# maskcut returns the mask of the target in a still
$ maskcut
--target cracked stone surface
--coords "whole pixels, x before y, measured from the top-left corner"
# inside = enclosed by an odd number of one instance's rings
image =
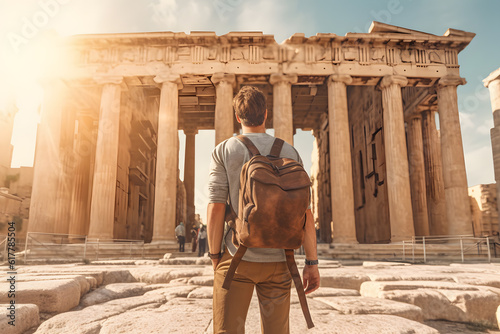
[[[160,260],[102,261],[88,265],[64,264],[58,265],[18,266],[19,283],[17,320],[24,324],[12,330],[8,326],[4,307],[0,312],[0,333],[38,334],[185,333],[212,333],[212,268],[201,261],[185,258],[177,260],[170,256]],[[344,266],[336,261],[326,261],[319,267],[322,277],[320,289],[308,296],[308,302],[316,327],[308,331],[293,287],[292,292],[290,316],[291,333],[406,333],[499,333],[498,324],[500,313],[500,268],[498,264],[415,265],[370,261],[361,266]],[[260,318],[257,297],[253,296],[246,323],[246,333],[260,333]],[[0,283],[0,303],[7,303],[5,283]],[[7,271],[7,267],[0,267],[0,274]]]

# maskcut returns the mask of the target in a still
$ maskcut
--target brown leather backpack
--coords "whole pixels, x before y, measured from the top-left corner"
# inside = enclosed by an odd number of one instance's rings
[[[251,159],[243,165],[240,177],[240,181],[238,215],[236,215],[229,202],[226,208],[226,220],[233,231],[233,241],[238,249],[232,260],[223,284],[223,289],[229,289],[232,280],[237,267],[247,248],[276,248],[285,250],[287,264],[293,278],[308,328],[314,327],[309,311],[301,279],[295,262],[293,249],[298,249],[303,244],[306,218],[306,211],[310,202],[310,187],[311,183],[308,175],[301,164],[295,160],[279,157],[284,141],[276,137],[269,156],[262,156],[250,139],[242,134],[236,137],[246,146],[250,153]]]

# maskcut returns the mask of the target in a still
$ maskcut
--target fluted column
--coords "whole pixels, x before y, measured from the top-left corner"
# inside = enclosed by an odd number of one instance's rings
[[[161,90],[158,122],[157,159],[155,193],[154,223],[153,230],[153,242],[159,242],[168,241],[175,242],[175,238],[174,231],[176,223],[176,215],[178,156],[178,91],[182,86],[179,75],[164,74],[166,75],[157,75],[154,79],[156,83],[161,84]]]
[[[494,127],[490,131],[491,141],[493,154],[494,170],[495,179],[497,186],[497,205],[500,209],[500,68],[490,74],[487,78],[483,80],[484,84],[489,90],[494,122]],[[500,231],[500,220],[497,222]]]
[[[457,86],[466,83],[465,79],[458,77],[446,77],[440,78],[437,88],[441,140],[443,171],[448,224],[448,234],[453,235],[470,235],[473,233],[472,226],[472,220],[470,206],[462,140],[457,99]]]
[[[443,174],[441,152],[440,140],[436,124],[435,116],[436,112],[433,110],[424,110],[422,113],[422,130],[424,157],[427,201],[428,209],[429,230],[431,235],[437,235],[442,236],[448,234],[448,223],[446,215],[446,201],[445,196]]]
[[[56,206],[58,195],[59,176],[61,172],[60,142],[61,130],[61,121],[64,110],[66,87],[62,81],[56,79],[43,82],[44,90],[44,94],[42,106],[41,120],[38,127],[34,163],[34,170],[32,190],[30,204],[28,232],[37,232],[54,233],[54,229],[56,217]]]
[[[414,236],[414,229],[410,189],[409,172],[406,143],[404,117],[402,104],[401,87],[406,85],[407,81],[406,77],[394,75],[392,76],[385,76],[380,82],[379,86],[382,91],[383,109],[384,140],[386,163],[386,174],[389,209],[391,233],[391,242],[404,240]]]
[[[298,78],[296,74],[275,74],[270,75],[270,84],[273,85],[273,127],[275,131],[275,137],[280,138],[293,146],[293,138],[294,130],[293,123],[292,94],[291,89],[293,84],[297,82]]]
[[[90,173],[90,165],[92,148],[95,144],[92,139],[92,118],[81,116],[78,120],[77,134],[75,139],[74,162],[74,174],[72,190],[70,214],[69,234],[87,235],[89,227],[89,213],[88,209]]]
[[[55,233],[61,233],[65,234],[69,233],[70,216],[70,212],[72,197],[72,190],[74,175],[74,160],[75,158],[73,150],[74,142],[75,122],[76,118],[75,110],[69,108],[65,108],[62,120],[60,147],[61,167],[61,171],[59,179],[58,192],[58,196],[56,206],[56,217],[54,229]]]
[[[354,199],[350,142],[348,111],[346,86],[352,82],[352,78],[348,75],[333,74],[328,79],[328,105],[329,127],[330,172],[331,188],[332,216],[332,223],[333,229],[332,233],[333,243],[357,243],[356,234],[354,208]]]
[[[90,223],[88,236],[91,238],[108,239],[112,239],[113,235],[115,204],[119,135],[121,85],[123,77],[109,77],[99,77],[95,79],[98,84],[103,85],[100,108],[95,160],[91,206],[90,215]]]
[[[429,228],[428,211],[426,191],[424,155],[423,148],[422,125],[422,116],[419,112],[411,115],[407,123],[408,153],[412,204],[415,234],[417,236],[429,236]]]
[[[234,118],[232,102],[233,98],[233,85],[235,81],[235,74],[215,73],[211,79],[216,88],[215,124],[216,140],[215,145],[217,145],[221,142],[233,136],[234,130]]]
[[[195,137],[197,133],[197,129],[192,128],[188,128],[183,130],[186,136],[185,149],[184,177],[184,184],[186,191],[187,220],[186,225],[186,231],[190,231],[192,227],[195,220]],[[191,233],[187,233],[187,241],[190,241],[191,237]]]

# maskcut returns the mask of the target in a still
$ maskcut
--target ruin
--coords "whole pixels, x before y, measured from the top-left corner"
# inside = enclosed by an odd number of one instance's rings
[[[416,235],[472,235],[472,223],[457,102],[457,86],[465,83],[459,72],[458,55],[472,40],[474,33],[449,28],[442,37],[374,21],[368,33],[348,33],[344,36],[323,32],[309,38],[298,32],[279,45],[272,36],[257,32],[233,32],[220,36],[212,32],[173,33],[168,32],[87,35],[73,36],[60,42],[59,47],[72,61],[72,66],[43,80],[45,94],[37,142],[29,231],[37,232],[81,234],[103,239],[139,239],[160,243],[173,241],[176,222],[185,220],[188,228],[194,221],[194,139],[198,130],[215,129],[216,145],[239,131],[232,109],[232,98],[242,85],[255,85],[266,93],[268,106],[267,128],[274,128],[276,136],[292,144],[296,129],[312,131],[315,138],[313,164],[313,211],[320,228],[320,241],[331,243],[383,243],[401,241]],[[178,181],[178,129],[186,134],[185,182]],[[438,116],[440,128],[435,127]]]

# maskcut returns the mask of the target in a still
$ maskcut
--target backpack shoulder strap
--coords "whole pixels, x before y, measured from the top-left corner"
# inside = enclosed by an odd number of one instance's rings
[[[284,142],[282,139],[278,138],[276,138],[274,142],[269,155],[275,157],[279,158]]]
[[[256,146],[253,143],[247,136],[243,135],[239,135],[235,137],[242,142],[247,148],[249,151],[251,155],[251,157],[258,155],[260,155],[260,153]]]
[[[226,290],[229,290],[232,281],[235,273],[236,269],[241,261],[241,260],[247,249],[247,247],[240,245],[237,250],[231,262],[227,272],[223,283],[222,288]]]
[[[308,329],[314,328],[314,324],[311,317],[308,306],[302,282],[295,260],[294,255],[294,251],[291,249],[286,249],[285,252],[286,258],[286,262],[290,272],[295,285],[304,317],[305,317]]]

